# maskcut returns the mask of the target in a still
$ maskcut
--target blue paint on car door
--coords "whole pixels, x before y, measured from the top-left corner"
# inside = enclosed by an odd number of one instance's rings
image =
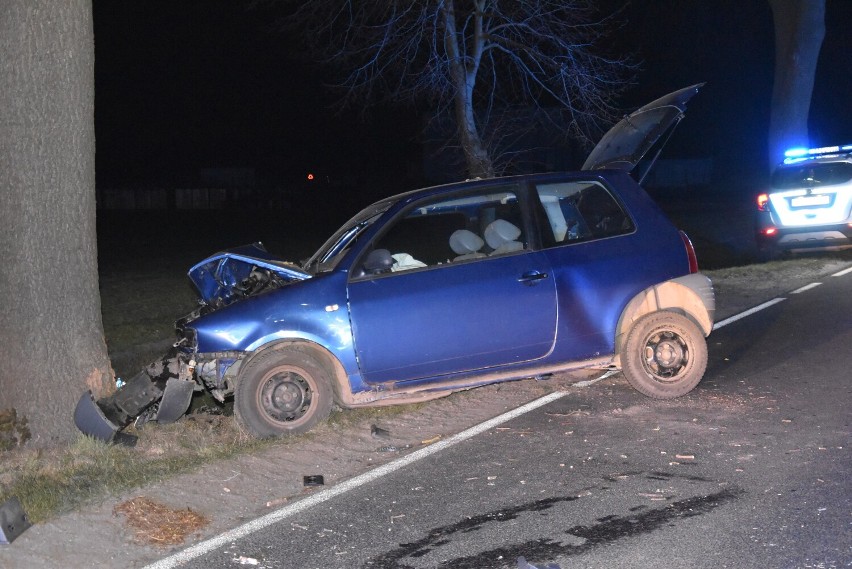
[[[555,283],[544,255],[537,251],[449,264],[423,270],[399,272],[349,283],[350,314],[361,375],[370,383],[412,380],[538,359],[550,353],[555,339],[557,315]]]

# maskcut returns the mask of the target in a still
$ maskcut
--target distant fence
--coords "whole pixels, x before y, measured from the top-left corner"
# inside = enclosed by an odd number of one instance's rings
[[[249,204],[256,198],[253,188],[111,188],[102,189],[98,188],[97,193],[97,208],[105,210],[211,210],[224,209],[234,204]]]

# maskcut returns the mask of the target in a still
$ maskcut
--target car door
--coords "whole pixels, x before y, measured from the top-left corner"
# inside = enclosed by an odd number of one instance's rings
[[[360,371],[368,383],[382,383],[438,378],[442,375],[534,360],[550,354],[556,334],[556,289],[544,255],[530,250],[523,234],[502,243],[495,239],[471,238],[474,243],[482,242],[482,251],[450,250],[450,237],[454,232],[484,233],[493,238],[494,228],[523,226],[515,192],[487,190],[461,199],[445,198],[415,207],[398,219],[399,227],[415,219],[416,236],[393,240],[390,236],[402,233],[393,228],[386,232],[387,239],[379,238],[374,250],[386,245],[391,250],[407,245],[404,257],[394,250],[394,258],[404,260],[408,269],[350,279],[348,288],[351,322]]]

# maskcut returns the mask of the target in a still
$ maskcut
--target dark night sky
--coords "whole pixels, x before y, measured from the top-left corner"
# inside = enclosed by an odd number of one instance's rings
[[[331,175],[388,178],[404,175],[406,164],[417,157],[416,118],[412,109],[376,110],[366,122],[357,118],[356,111],[337,112],[334,97],[322,84],[331,79],[330,71],[300,61],[298,39],[288,37],[278,24],[284,10],[274,3],[247,10],[248,3],[224,0],[94,0],[96,63],[96,123],[98,184],[105,187],[141,183],[170,183],[204,167],[253,167],[274,185],[288,184],[310,170]],[[617,34],[613,49],[634,52],[644,63],[624,104],[627,111],[677,88],[706,80],[707,86],[693,101],[668,155],[715,158],[716,167],[736,175],[756,176],[754,165],[765,168],[765,142],[774,53],[771,14],[766,0],[635,0],[623,12],[628,24]],[[822,50],[811,113],[811,139],[818,144],[852,143],[852,64],[847,37],[852,20],[852,1],[827,0],[827,35]]]

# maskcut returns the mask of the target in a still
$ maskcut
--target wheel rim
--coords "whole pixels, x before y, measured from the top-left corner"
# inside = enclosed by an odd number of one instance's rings
[[[258,399],[259,407],[270,420],[279,423],[292,423],[300,421],[310,414],[313,390],[307,374],[293,368],[278,368],[270,372],[261,383],[258,392]]]
[[[685,340],[676,332],[669,330],[661,330],[650,334],[644,343],[643,366],[648,375],[657,381],[666,382],[676,381],[688,365],[689,361],[689,348]]]

